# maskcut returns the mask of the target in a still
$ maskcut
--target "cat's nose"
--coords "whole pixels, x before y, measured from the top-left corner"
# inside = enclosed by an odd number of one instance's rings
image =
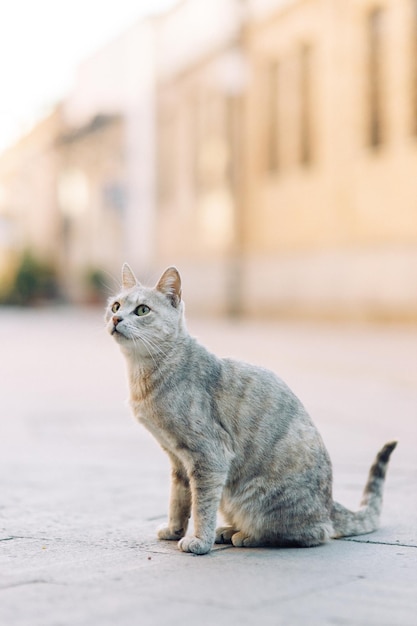
[[[112,318],[113,323],[115,327],[121,322],[123,318],[119,316],[114,315]]]

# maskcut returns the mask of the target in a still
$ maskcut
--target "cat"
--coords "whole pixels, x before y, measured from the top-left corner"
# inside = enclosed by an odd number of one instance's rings
[[[130,393],[130,403],[134,416],[149,430],[169,456],[172,468],[168,524],[159,529],[158,536],[160,540],[177,540],[181,551],[197,554],[209,553],[215,543],[230,543],[238,547],[273,546],[314,547],[333,538],[369,533],[378,527],[385,475],[390,455],[398,442],[387,443],[378,454],[370,470],[359,512],[352,512],[332,500],[332,469],[330,459],[321,437],[302,404],[282,380],[270,371],[238,361],[213,355],[188,334],[184,319],[180,274],[175,267],[167,268],[154,288],[141,286],[128,264],[123,264],[121,293],[110,300],[106,313],[107,330],[119,345],[126,359]],[[227,524],[215,530],[219,508]],[[194,519],[194,535],[186,535],[191,511]]]

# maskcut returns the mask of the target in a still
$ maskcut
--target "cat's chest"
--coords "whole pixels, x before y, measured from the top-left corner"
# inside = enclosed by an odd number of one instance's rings
[[[178,448],[181,443],[181,432],[176,428],[172,428],[172,421],[166,411],[160,409],[151,402],[143,401],[136,401],[132,400],[130,404],[135,417],[155,438],[161,446],[172,451]]]

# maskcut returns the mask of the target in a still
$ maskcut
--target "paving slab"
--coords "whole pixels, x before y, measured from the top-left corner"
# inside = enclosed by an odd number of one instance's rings
[[[155,529],[166,517],[169,488],[168,460],[147,432],[133,421],[126,404],[127,391],[123,358],[104,330],[99,310],[57,309],[24,310],[0,308],[0,400],[0,624],[6,626],[116,626],[174,624],[248,624],[416,625],[417,607],[417,329],[410,327],[377,327],[253,321],[189,320],[190,331],[218,354],[230,355],[270,367],[286,380],[303,400],[321,431],[334,463],[335,499],[356,508],[372,458],[384,442],[397,436],[400,442],[390,461],[381,527],[377,532],[311,549],[240,549],[218,545],[209,556],[182,554],[173,543],[156,541]]]

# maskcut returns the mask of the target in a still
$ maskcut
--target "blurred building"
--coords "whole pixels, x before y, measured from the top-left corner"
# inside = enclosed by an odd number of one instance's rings
[[[119,212],[119,224],[112,251],[102,248],[101,255],[95,259],[98,267],[119,276],[119,265],[128,258],[132,265],[141,268],[146,275],[155,263],[154,236],[154,222],[156,214],[156,162],[155,79],[155,24],[153,19],[144,19],[137,22],[128,30],[84,62],[79,68],[76,84],[64,103],[65,116],[69,125],[76,129],[91,124],[96,118],[119,118],[118,136],[115,140],[115,160],[108,167],[101,183],[100,200],[101,209],[106,212],[108,207],[109,195],[118,196]],[[101,143],[96,143],[96,159],[100,158]],[[110,139],[108,145],[110,158],[111,146]],[[93,187],[97,184],[92,180]]]
[[[127,259],[142,277],[154,275],[169,264],[176,264],[183,274],[187,304],[194,311],[360,318],[417,319],[417,199],[417,2],[413,0],[184,0],[163,16],[140,22],[81,65],[75,86],[58,110],[0,158],[0,269],[14,250],[28,246],[57,263],[67,294],[76,299],[84,296],[80,277],[97,269],[117,276],[121,262]]]
[[[245,216],[245,287],[247,308],[306,314],[403,318],[417,317],[417,292],[415,278],[417,271],[417,3],[413,0],[312,0],[280,2],[258,2],[254,0],[248,25],[247,51],[251,66],[251,82],[247,97],[247,124],[245,128],[246,167],[244,180]]]
[[[245,55],[242,38],[242,30],[245,18],[244,3],[234,0],[185,0],[165,16],[160,18],[157,25],[158,206],[156,240],[159,261],[163,264],[176,263],[181,269],[185,282],[192,287],[187,290],[187,301],[190,306],[208,312],[232,311],[240,307],[237,278],[240,253],[237,241],[241,207],[239,202],[241,178],[240,171],[243,154],[240,142],[244,122],[242,105],[247,83]]]
[[[158,249],[163,259],[177,259],[188,275],[197,301],[204,310],[240,310],[255,314],[279,313],[306,316],[417,319],[417,291],[414,278],[417,268],[417,123],[417,4],[410,0],[345,0],[262,0],[209,3],[190,0],[182,2],[162,23],[162,37],[157,48],[164,61],[158,69],[159,161]],[[178,55],[173,42],[180,42]]]
[[[2,287],[10,283],[24,251],[30,250],[40,261],[54,265],[58,265],[60,252],[60,226],[56,185],[59,158],[55,139],[62,130],[62,119],[61,110],[59,107],[0,157],[0,279]]]
[[[110,272],[121,264],[124,244],[124,221],[127,208],[127,194],[125,151],[125,123],[120,115],[101,115],[96,116],[83,126],[68,128],[57,137],[56,141],[59,158],[59,167],[55,181],[60,217],[60,243],[59,266],[62,286],[67,297],[73,300],[84,299],[94,277],[110,286],[112,281],[105,277],[105,272]]]
[[[111,292],[117,283],[122,262],[128,258],[133,265],[149,271],[154,257],[153,222],[155,215],[155,148],[154,29],[151,21],[143,20],[80,65],[73,89],[54,112],[18,143],[0,157],[0,271],[9,279],[25,251],[53,266],[58,274],[62,294],[74,302],[90,299],[102,284],[104,291]]]

